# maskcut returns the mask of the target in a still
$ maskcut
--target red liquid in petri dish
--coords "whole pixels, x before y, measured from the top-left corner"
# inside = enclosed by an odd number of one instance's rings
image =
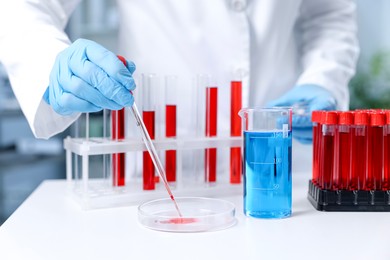
[[[167,220],[160,221],[160,223],[165,224],[189,224],[198,222],[198,219],[194,218],[186,218],[180,217],[182,218],[178,217],[180,218],[174,218]]]

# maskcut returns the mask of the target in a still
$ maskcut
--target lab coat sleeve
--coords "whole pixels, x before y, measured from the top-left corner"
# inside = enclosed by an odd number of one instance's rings
[[[356,13],[356,7],[353,0],[302,0],[301,13],[297,26],[300,33],[301,59],[303,71],[298,80],[297,85],[306,84],[316,84],[322,86],[330,91],[336,98],[338,109],[345,110],[349,108],[349,96],[348,85],[349,81],[354,74],[359,52],[357,36]]]
[[[66,24],[71,13],[79,2],[79,0],[13,0],[11,1],[1,1],[0,6],[0,61],[5,67],[9,77],[14,93],[27,120],[34,134],[38,138],[48,138],[66,129],[80,114],[76,114],[71,116],[62,116],[54,112],[51,107],[44,102],[42,97],[49,83],[49,75],[55,60],[57,54],[68,46],[70,42],[64,31]]]

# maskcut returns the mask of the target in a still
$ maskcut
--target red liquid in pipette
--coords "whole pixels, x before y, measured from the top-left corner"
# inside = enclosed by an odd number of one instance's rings
[[[132,107],[132,111],[137,121],[137,124],[141,127],[145,144],[148,146],[148,140],[152,139],[153,136],[153,140],[154,139],[154,135],[155,131],[154,132],[155,120],[154,111],[150,111],[150,116],[147,112],[149,111],[145,111],[147,115],[146,116],[147,119],[153,123],[149,123],[151,129],[148,129],[139,114],[136,104],[134,103]],[[166,180],[166,179],[163,178],[164,185],[171,199],[172,200],[180,218],[182,218],[182,215],[180,211],[176,201]],[[156,159],[159,163],[159,160],[157,156],[158,155],[153,152],[154,151],[154,147],[152,143],[151,144],[151,148],[148,148],[149,152],[153,154],[157,157]],[[149,184],[153,183],[153,189],[154,189],[153,173],[151,177],[149,175],[148,184]],[[163,170],[161,164],[156,162],[156,169],[157,167],[158,169],[160,165],[161,170],[158,171],[160,175],[162,174]],[[118,58],[122,61],[125,66],[127,65],[126,59],[123,57],[118,55]],[[150,136],[149,132],[153,133],[152,134],[152,137]],[[145,180],[144,182],[144,188],[145,186]],[[131,94],[134,94],[131,92],[130,90]],[[149,157],[151,160],[150,156]]]
[[[208,137],[213,137],[217,136],[217,105],[218,87],[207,87],[206,90],[206,131],[205,135]],[[216,182],[216,174],[217,148],[208,148],[205,152],[205,182]]]
[[[168,138],[172,138],[176,137],[176,105],[166,105],[166,137]],[[168,182],[175,182],[176,180],[176,150],[167,150],[166,153],[166,177]]]
[[[125,153],[116,153],[112,155],[113,180],[113,186],[125,186]],[[111,112],[112,118],[111,122],[112,140],[123,140],[125,133],[125,128],[124,121],[125,113],[124,108],[120,110]]]
[[[143,154],[143,189],[146,190],[154,190],[155,188],[155,184],[154,165],[152,160],[148,152],[149,151],[144,151]],[[145,126],[152,140],[155,138],[155,111],[143,111],[143,118]]]
[[[241,125],[241,120],[238,114],[242,106],[242,81],[232,81],[231,84],[231,137],[237,137],[241,136],[242,132]],[[241,182],[242,167],[241,148],[239,147],[231,147],[230,150],[230,182],[235,184]]]

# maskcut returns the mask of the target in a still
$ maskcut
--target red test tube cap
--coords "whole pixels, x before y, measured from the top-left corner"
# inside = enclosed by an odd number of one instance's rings
[[[314,110],[316,111],[312,111],[312,115],[311,119],[313,123],[314,122],[319,123],[321,120],[321,116],[323,111],[321,110]]]
[[[354,124],[357,125],[368,125],[369,121],[369,116],[367,112],[363,111],[359,111],[354,113]]]
[[[353,123],[353,112],[347,111],[345,112],[340,112],[338,115],[338,123],[341,125],[352,125]]]
[[[338,112],[334,111],[323,111],[321,118],[321,124],[332,125],[334,125],[338,123]]]
[[[370,113],[370,125],[373,126],[381,126],[385,125],[386,118],[384,113],[383,112],[377,113],[379,112],[373,112],[375,113]]]
[[[386,124],[390,124],[390,110],[386,110],[385,112],[386,116]]]

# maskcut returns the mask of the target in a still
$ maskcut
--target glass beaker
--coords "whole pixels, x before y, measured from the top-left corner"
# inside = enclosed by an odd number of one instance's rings
[[[244,140],[243,141],[244,159],[243,163],[244,187],[244,214],[248,216],[259,218],[284,218],[291,215],[292,193],[291,159],[292,153],[292,108],[288,107],[276,107],[272,108],[245,108],[240,110],[239,114],[242,119]]]

